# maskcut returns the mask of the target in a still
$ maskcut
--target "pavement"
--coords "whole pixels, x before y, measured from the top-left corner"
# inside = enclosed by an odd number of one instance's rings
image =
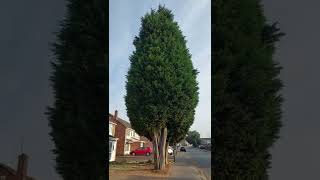
[[[206,180],[206,179],[201,171],[195,167],[194,166],[186,165],[185,162],[176,162],[174,166],[172,167],[171,176],[168,178],[166,179],[171,180]]]
[[[179,165],[181,168],[181,172],[182,170],[181,177],[182,175],[183,177],[183,173],[187,173],[184,176],[189,176],[195,179],[194,174],[197,174],[198,179],[203,179],[207,180],[211,179],[211,151],[190,147],[186,147],[186,152],[178,152],[178,154],[176,158],[176,162],[174,166],[173,167],[172,172],[178,172],[179,170]],[[175,176],[178,177],[179,175]]]
[[[170,172],[170,177],[154,177],[144,176],[130,175],[126,176],[108,177],[112,180],[148,180],[152,179],[157,180],[207,180],[211,179],[211,151],[204,150],[196,148],[190,147],[186,147],[186,152],[178,152],[177,156],[176,157],[176,162],[174,163]]]

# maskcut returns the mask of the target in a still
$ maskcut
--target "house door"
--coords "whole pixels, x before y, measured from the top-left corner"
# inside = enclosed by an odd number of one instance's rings
[[[129,154],[131,149],[131,144],[127,142],[126,141],[124,152],[124,154]]]
[[[112,154],[113,146],[113,142],[111,141],[109,141],[109,161],[110,161]]]

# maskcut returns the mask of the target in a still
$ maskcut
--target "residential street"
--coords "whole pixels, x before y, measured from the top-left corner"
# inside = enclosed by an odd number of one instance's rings
[[[202,171],[203,174],[207,179],[211,179],[211,151],[190,147],[186,147],[186,151],[188,152],[178,152],[178,154],[176,160],[176,166],[182,165],[186,167],[189,166],[193,166]]]

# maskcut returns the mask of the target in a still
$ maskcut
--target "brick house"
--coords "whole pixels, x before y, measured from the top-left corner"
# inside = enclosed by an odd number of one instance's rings
[[[16,171],[12,168],[6,165],[0,163],[0,180],[35,180],[34,178],[27,176],[27,173],[28,157],[26,154],[22,153],[18,158],[18,162],[17,171]]]
[[[126,155],[130,154],[131,151],[136,149],[140,147],[146,147],[150,145],[150,141],[146,138],[137,134],[133,128],[132,130],[131,124],[128,122],[118,117],[118,113],[116,110],[114,115],[110,114],[109,115],[109,121],[117,125],[116,126],[114,135],[114,137],[118,139],[116,149],[116,155],[119,156]]]

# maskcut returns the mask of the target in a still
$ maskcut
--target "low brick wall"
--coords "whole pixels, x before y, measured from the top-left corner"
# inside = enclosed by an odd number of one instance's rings
[[[117,162],[135,162],[133,161],[141,162],[151,160],[153,160],[153,156],[152,155],[148,156],[143,155],[131,156],[127,155],[129,156],[117,156],[115,160]]]

